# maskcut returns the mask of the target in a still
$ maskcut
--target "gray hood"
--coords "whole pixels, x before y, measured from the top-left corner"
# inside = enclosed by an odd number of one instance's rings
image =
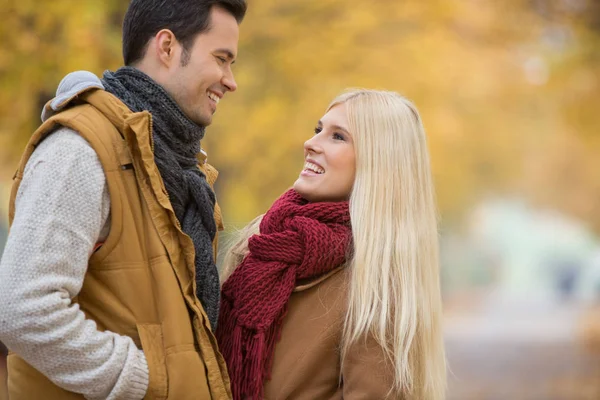
[[[65,76],[61,81],[57,89],[56,97],[54,98],[45,105],[41,115],[42,123],[64,108],[74,99],[80,94],[91,89],[105,89],[100,79],[94,74],[88,71],[75,71]]]

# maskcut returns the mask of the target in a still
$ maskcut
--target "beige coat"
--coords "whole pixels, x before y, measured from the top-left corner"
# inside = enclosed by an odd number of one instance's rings
[[[365,400],[384,399],[391,385],[392,379],[391,371],[385,362],[381,348],[371,339],[356,345],[350,351],[348,357],[341,364],[340,349],[342,330],[346,308],[347,271],[340,268],[331,274],[312,282],[297,286],[288,304],[288,312],[285,318],[280,341],[276,344],[271,381],[266,382],[264,389],[264,397],[268,400],[311,400],[315,399],[330,400]]]

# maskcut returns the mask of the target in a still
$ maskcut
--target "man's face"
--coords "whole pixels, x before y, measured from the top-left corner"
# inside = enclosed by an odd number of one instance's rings
[[[185,52],[180,52],[179,59],[174,60],[162,84],[166,91],[173,97],[187,117],[199,125],[208,126],[212,121],[212,117],[216,110],[219,102],[227,91],[235,91],[237,87],[231,67],[236,58],[239,36],[239,29],[236,19],[220,7],[212,7],[209,29],[198,35],[186,56]]]

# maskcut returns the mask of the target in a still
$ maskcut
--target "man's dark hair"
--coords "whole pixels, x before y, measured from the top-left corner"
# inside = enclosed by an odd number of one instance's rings
[[[189,51],[192,46],[197,35],[210,28],[210,11],[215,6],[220,7],[230,13],[239,24],[245,16],[247,5],[245,0],[132,0],[124,17],[123,30],[123,50],[124,64],[130,66],[143,58],[149,41],[158,32],[163,29],[168,29],[172,31],[177,39],[183,45],[184,53],[181,60],[184,66],[189,60]]]

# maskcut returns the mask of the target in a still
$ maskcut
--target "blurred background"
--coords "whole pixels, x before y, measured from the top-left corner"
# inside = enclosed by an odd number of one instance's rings
[[[240,89],[224,99],[204,141],[211,163],[221,171],[216,189],[229,233],[263,212],[296,178],[302,166],[302,146],[331,99],[346,87],[366,87],[398,91],[414,101],[421,112],[428,135],[439,204],[446,339],[450,371],[449,400],[518,399],[600,399],[600,133],[600,0],[375,0],[252,0],[241,30],[239,57],[234,69]],[[60,79],[70,71],[83,69],[98,73],[121,66],[120,28],[127,0],[58,0],[41,4],[34,0],[0,0],[0,150],[0,252],[5,241],[8,193],[17,161],[31,133],[37,128],[42,105],[53,96]],[[4,395],[5,366],[0,355],[0,400]]]

